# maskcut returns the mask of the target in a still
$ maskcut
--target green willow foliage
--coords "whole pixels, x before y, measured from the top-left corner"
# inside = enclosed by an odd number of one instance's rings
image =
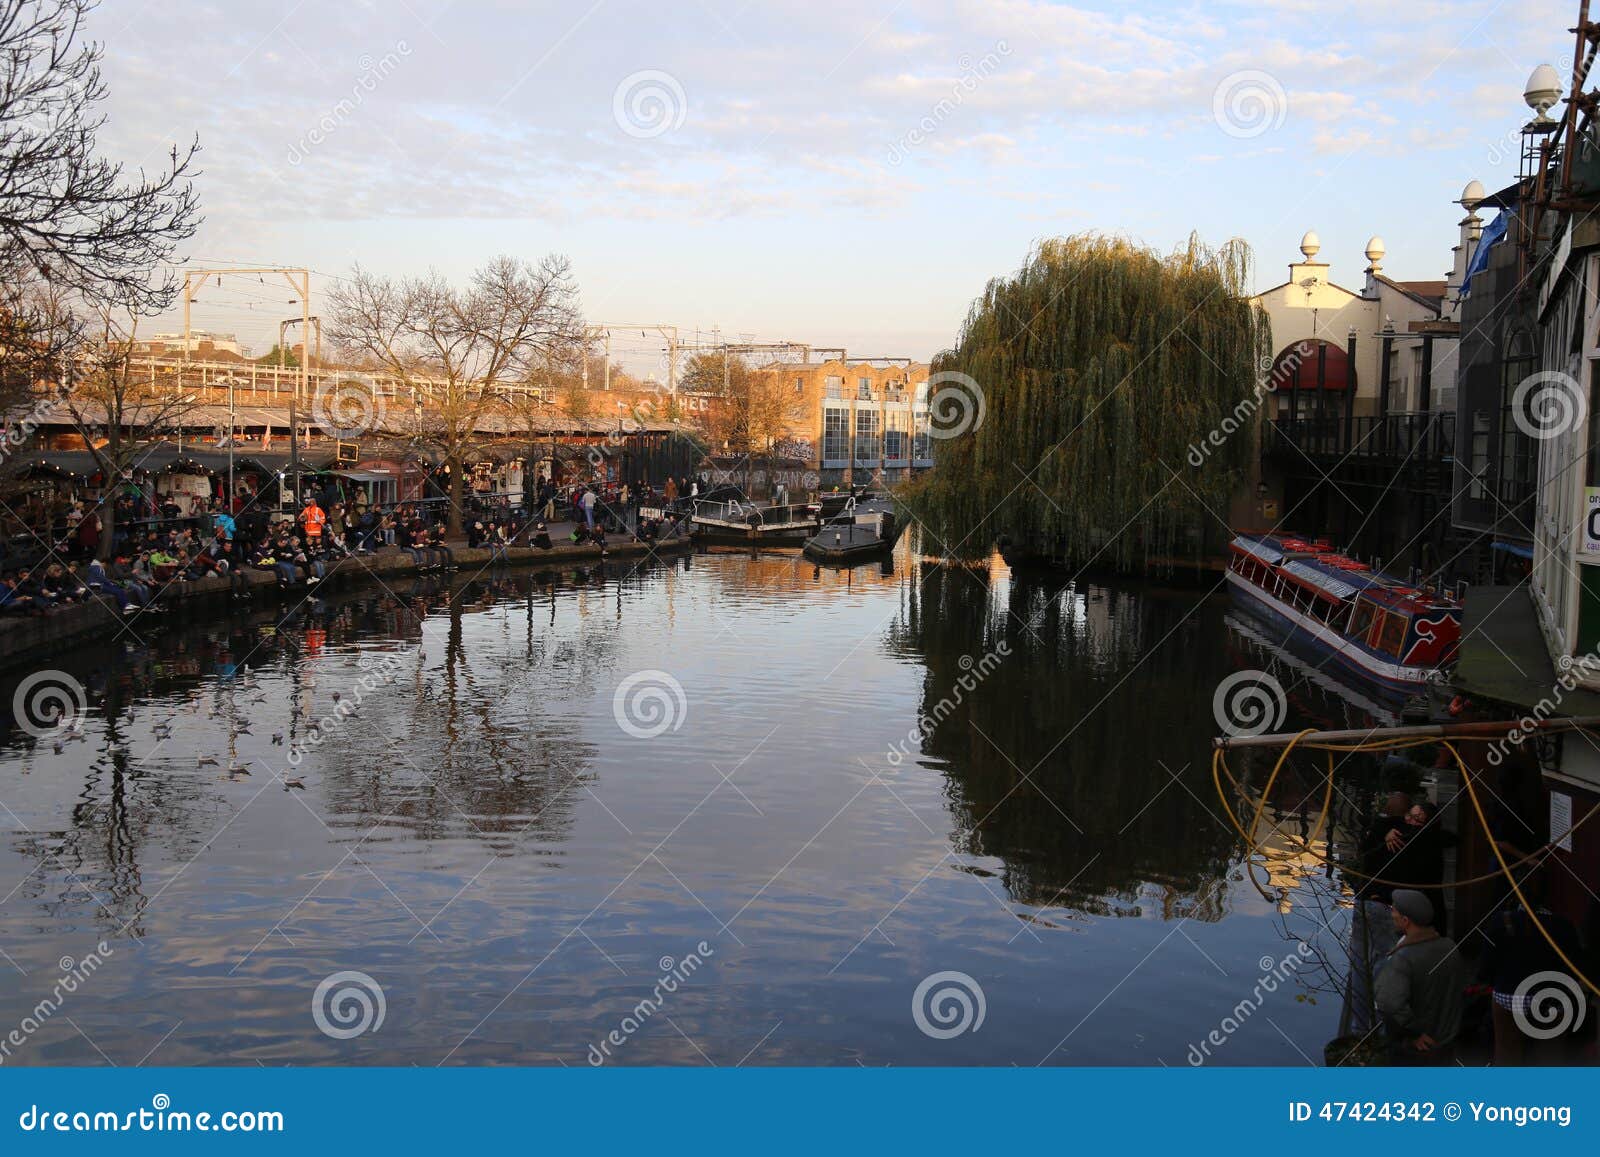
[[[1239,240],[1212,250],[1195,237],[1169,257],[1122,238],[1082,234],[1041,242],[1016,275],[991,281],[963,323],[958,345],[935,358],[932,372],[955,371],[972,377],[985,394],[987,417],[975,430],[936,444],[934,469],[904,489],[900,496],[931,533],[925,550],[969,558],[985,554],[997,539],[1073,564],[1148,571],[1160,559],[1196,554],[1226,528],[1228,509],[1254,447],[1256,386],[1271,349],[1266,312],[1249,302],[1250,250]],[[1214,447],[1206,439],[1228,419],[1235,432]],[[1207,450],[1201,467],[1190,464],[1191,446]],[[932,394],[957,386],[935,380]]]

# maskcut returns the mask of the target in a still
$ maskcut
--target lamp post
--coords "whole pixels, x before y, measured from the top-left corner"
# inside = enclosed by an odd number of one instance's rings
[[[235,383],[235,376],[231,372],[227,375],[229,424],[228,433],[228,478],[224,504],[225,510],[231,520],[234,510],[235,480],[234,448],[236,424],[234,387]]]

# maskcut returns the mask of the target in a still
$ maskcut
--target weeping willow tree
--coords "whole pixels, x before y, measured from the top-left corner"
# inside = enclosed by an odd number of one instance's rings
[[[1126,570],[1150,570],[1153,561],[1197,554],[1208,526],[1220,532],[1251,453],[1261,367],[1271,348],[1266,313],[1249,301],[1250,252],[1239,240],[1213,250],[1194,238],[1168,257],[1122,238],[1084,234],[1042,242],[1015,276],[993,280],[968,312],[956,347],[935,358],[930,386],[936,466],[902,493],[905,502],[933,535],[929,550],[968,558],[986,553],[997,540],[1074,564],[1098,563]]]

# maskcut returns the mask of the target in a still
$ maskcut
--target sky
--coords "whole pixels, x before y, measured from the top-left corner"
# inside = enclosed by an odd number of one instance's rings
[[[665,322],[693,335],[845,346],[852,355],[926,357],[953,344],[966,311],[989,278],[1015,272],[1038,239],[1087,230],[1121,233],[1166,252],[1195,232],[1213,245],[1240,236],[1254,248],[1260,289],[1281,282],[1305,229],[1317,229],[1335,282],[1359,286],[1367,238],[1382,235],[1392,278],[1442,278],[1462,211],[1451,203],[1474,176],[1492,191],[1514,178],[1524,82],[1541,61],[1569,70],[1577,0],[1257,0],[1185,4],[1051,3],[1040,0],[750,0],[503,2],[463,0],[228,0],[103,0],[89,31],[105,45],[105,154],[146,166],[198,133],[205,225],[182,253],[192,268],[245,263],[312,268],[314,298],[357,265],[392,276],[436,272],[458,281],[495,254],[568,256],[590,322],[618,325],[615,354],[640,364],[661,344],[622,325]],[[231,331],[263,353],[295,306],[270,283],[234,276],[200,294],[193,325]],[[145,330],[182,327],[173,313]]]

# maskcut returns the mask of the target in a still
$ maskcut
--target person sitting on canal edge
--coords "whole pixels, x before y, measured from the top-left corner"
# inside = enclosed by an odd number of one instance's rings
[[[1392,922],[1401,939],[1385,963],[1376,980],[1376,1008],[1387,1033],[1390,1057],[1397,1063],[1423,1065],[1452,1064],[1463,1018],[1466,969],[1455,942],[1434,929],[1434,905],[1427,895],[1413,889],[1395,888],[1391,898]]]
[[[535,533],[532,540],[532,545],[539,549],[553,549],[553,544],[549,534],[547,523],[541,520],[536,525]]]
[[[453,550],[446,544],[444,524],[435,521],[428,536],[428,543],[437,556],[442,559],[442,565],[445,570],[452,571],[457,569],[454,561]]]

